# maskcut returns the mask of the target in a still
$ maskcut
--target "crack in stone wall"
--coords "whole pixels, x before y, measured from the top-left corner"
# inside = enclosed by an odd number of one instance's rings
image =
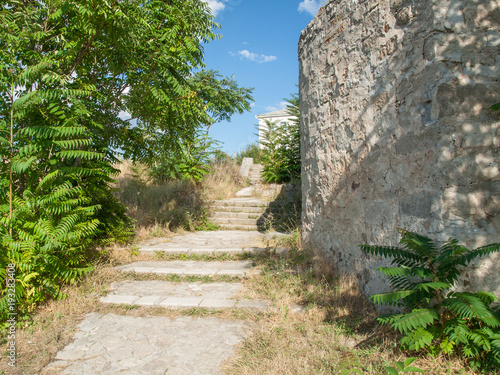
[[[500,241],[500,178],[499,173],[500,117],[487,108],[500,100],[500,0],[333,0],[323,7],[301,35],[299,43],[299,80],[302,140],[303,239],[305,244],[318,250],[341,271],[357,275],[362,290],[367,296],[387,289],[387,283],[374,268],[384,264],[380,258],[365,256],[357,246],[362,243],[398,245],[397,227],[419,232],[442,242],[453,236],[472,248]],[[500,258],[497,254],[475,262],[470,271],[464,274],[457,288],[494,291],[500,296]]]

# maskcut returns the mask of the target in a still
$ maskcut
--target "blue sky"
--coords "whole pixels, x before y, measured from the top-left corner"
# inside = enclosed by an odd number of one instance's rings
[[[218,31],[222,38],[205,45],[205,62],[208,68],[217,70],[224,76],[233,76],[240,86],[255,88],[253,94],[255,101],[250,112],[240,115],[234,115],[231,121],[214,124],[209,132],[214,139],[223,142],[221,149],[231,155],[257,140],[255,125],[257,122],[256,115],[280,109],[285,105],[283,98],[289,98],[290,94],[298,92],[298,63],[297,50],[300,33],[314,17],[320,6],[325,4],[326,0],[207,0],[221,27]]]

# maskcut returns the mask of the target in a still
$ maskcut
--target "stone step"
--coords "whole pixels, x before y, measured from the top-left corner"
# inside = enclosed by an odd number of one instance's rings
[[[253,231],[257,231],[262,229],[262,228],[255,224],[241,224],[237,225],[229,224],[219,224],[221,230],[232,230]],[[252,251],[245,250],[245,252],[254,252],[258,251],[265,250],[265,249],[260,248],[256,250],[250,250]]]
[[[189,276],[187,275],[208,276],[224,275],[244,277],[261,272],[260,270],[254,269],[252,261],[227,261],[223,262],[219,261],[208,262],[194,261],[140,261],[125,265],[116,267],[115,268],[122,272],[128,272],[143,273],[161,275],[171,274]]]
[[[150,306],[161,307],[171,309],[187,309],[198,308],[215,309],[240,308],[260,311],[265,310],[271,305],[267,301],[241,300],[236,295],[242,291],[242,283],[204,283],[200,282],[190,283],[185,282],[177,283],[164,281],[154,280],[152,281],[133,281],[113,282],[110,287],[112,292],[106,296],[100,298],[100,302],[108,304],[117,304],[143,306]]]
[[[222,374],[223,364],[233,356],[239,345],[251,331],[252,325],[244,321],[221,319],[212,317],[180,316],[173,318],[158,316],[149,316],[143,317],[128,315],[90,313],[84,319],[75,329],[75,334],[69,344],[56,355],[53,362],[41,371],[40,375],[73,374],[105,375],[128,374],[147,374],[151,375],[164,374],[174,375],[209,374]]]
[[[139,247],[139,252],[146,253],[155,253],[162,252],[165,254],[175,254],[198,255],[232,254],[251,253],[265,251],[266,247],[258,247],[226,248],[221,249],[214,247],[193,247],[189,248],[183,247],[169,247],[167,248],[159,246],[152,246],[147,248]],[[258,230],[258,225],[238,225],[234,226],[225,224],[221,224],[221,228],[228,230],[239,230],[243,231],[254,230]]]
[[[227,253],[231,254],[247,252],[257,252],[265,249],[264,235],[258,232],[249,232],[246,230],[231,230],[233,231],[197,232],[166,238],[156,238],[137,244],[139,252],[150,253],[163,252],[166,254],[210,254]]]
[[[230,206],[212,206],[215,211],[218,212],[229,212],[240,213],[257,214],[264,213],[268,207],[252,207]]]
[[[233,198],[229,200],[224,200],[212,201],[211,203],[217,207],[220,206],[228,206],[249,207],[266,207],[270,204],[268,202],[260,200],[261,199],[251,198],[247,198],[241,197],[243,198]]]
[[[235,194],[237,198],[238,197],[252,197],[254,194],[254,187],[250,186],[250,187],[245,188],[239,191]]]
[[[261,217],[263,213],[257,212],[216,212],[211,215],[211,218],[233,218],[252,219],[257,219]]]
[[[220,224],[224,224],[241,225],[241,224],[245,225],[249,224],[250,225],[257,224],[258,218],[257,219],[239,218],[227,218],[221,217],[223,218],[218,217],[220,218],[211,218],[210,220],[215,223]]]

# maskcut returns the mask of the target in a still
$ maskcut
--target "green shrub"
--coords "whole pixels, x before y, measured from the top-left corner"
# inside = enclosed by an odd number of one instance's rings
[[[156,182],[164,182],[174,180],[184,180],[201,181],[211,170],[209,164],[212,156],[214,156],[216,142],[205,135],[198,133],[194,139],[188,142],[178,142],[178,147],[172,150],[168,149],[163,150],[155,161],[154,166],[151,167],[150,175]]]
[[[98,233],[99,221],[93,218],[99,207],[88,205],[89,199],[81,197],[82,189],[67,183],[49,187],[41,183],[35,191],[25,190],[22,197],[13,198],[11,211],[8,203],[0,206],[0,276],[6,281],[6,269],[10,269],[9,279],[15,280],[15,305],[12,300],[12,291],[5,282],[0,287],[0,320],[5,321],[8,312],[14,312],[20,315],[30,313],[37,304],[48,297],[62,298],[61,287],[63,283],[74,282],[81,275],[92,270],[87,253],[93,237]]]
[[[392,267],[378,267],[379,271],[388,277],[390,283],[394,290],[390,292],[374,295],[370,298],[376,303],[403,308],[403,312],[383,316],[378,319],[381,324],[388,325],[402,334],[401,346],[412,351],[425,351],[434,357],[440,353],[461,355],[465,358],[471,368],[486,371],[500,368],[500,307],[493,304],[498,300],[494,294],[481,291],[476,293],[450,291],[460,274],[460,267],[466,266],[474,259],[500,250],[500,244],[493,244],[470,250],[458,244],[458,240],[450,239],[440,247],[430,239],[415,233],[400,229],[402,236],[399,247],[361,245],[361,249],[367,253],[392,259]]]
[[[235,158],[238,165],[241,165],[243,158],[247,157],[252,158],[255,164],[260,164],[262,161],[262,151],[259,147],[258,143],[253,143],[249,145],[248,145],[242,150],[237,154]]]
[[[294,117],[293,121],[278,126],[270,121],[266,121],[266,125],[267,129],[262,129],[263,141],[264,148],[261,158],[264,168],[262,174],[264,181],[271,183],[279,183],[300,181],[301,167],[300,142],[300,122],[299,99],[297,95],[293,95],[290,99],[286,99],[289,104],[287,107],[288,113]]]

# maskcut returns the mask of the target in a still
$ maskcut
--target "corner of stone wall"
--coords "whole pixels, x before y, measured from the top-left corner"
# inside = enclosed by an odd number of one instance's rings
[[[480,0],[432,1],[390,0],[336,0],[329,2],[301,34],[299,45],[299,79],[302,143],[302,218],[304,244],[319,249],[325,258],[341,270],[355,274],[366,296],[387,289],[387,283],[374,269],[385,263],[380,259],[364,255],[359,248],[360,243],[398,245],[398,227],[418,232],[442,242],[453,236],[470,248],[500,241],[500,176],[499,172],[500,118],[487,108],[500,100],[500,61],[499,2]],[[494,255],[474,262],[456,286],[463,289],[492,291],[500,295],[500,256]]]

